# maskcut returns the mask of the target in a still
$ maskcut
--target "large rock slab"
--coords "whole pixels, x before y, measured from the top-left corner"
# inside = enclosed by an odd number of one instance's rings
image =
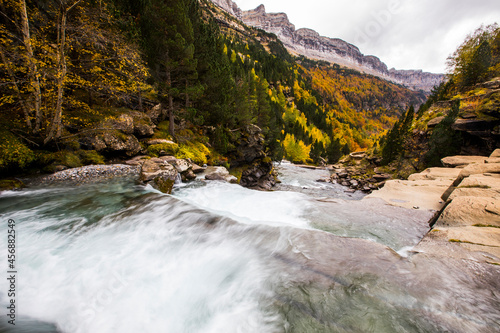
[[[408,208],[415,208],[433,210],[439,210],[443,207],[444,203],[441,197],[448,189],[460,173],[462,169],[452,168],[429,168],[420,173],[411,175],[407,181],[401,180],[391,180],[386,182],[385,186],[381,189],[372,193],[367,197],[381,198],[392,205]]]
[[[459,226],[490,225],[500,227],[500,199],[498,198],[479,197],[467,196],[456,196],[448,205],[441,214],[436,223],[436,227],[445,226],[447,227],[452,226],[456,227]]]
[[[437,126],[442,121],[446,118],[443,116],[438,116],[440,117],[436,117],[428,122],[427,125],[430,128]]]
[[[473,175],[466,178],[460,183],[459,188],[489,188],[500,189],[500,174],[493,174],[487,173],[485,174]]]
[[[458,197],[477,197],[496,198],[500,199],[500,188],[496,189],[488,188],[473,187],[469,188],[457,187],[459,188],[454,189],[450,196],[449,196],[447,200],[453,200]]]
[[[485,163],[487,157],[481,156],[451,156],[441,159],[442,164],[446,167],[450,167],[453,168],[457,167],[464,166],[475,163]]]
[[[495,149],[497,150],[494,150],[490,156],[490,158],[500,158],[500,149]]]
[[[491,198],[500,198],[500,174],[480,174],[478,175],[473,175],[464,179],[460,184],[451,194],[447,200],[452,200],[460,196],[484,197]]]
[[[452,181],[440,180],[442,181],[430,180],[417,180],[415,181],[389,180],[382,189],[378,190],[367,196],[369,198],[380,198],[392,205],[411,209],[414,208],[430,210],[439,210],[443,207],[444,203],[441,199],[441,195],[448,189]]]
[[[426,180],[432,180],[449,181],[453,181],[457,178],[461,171],[461,169],[451,168],[429,168],[421,172],[410,175],[408,179],[409,181]]]
[[[428,255],[441,256],[462,260],[472,260],[476,262],[483,262],[496,265],[500,264],[500,248],[498,245],[500,238],[500,228],[466,226],[468,227],[442,227],[436,228],[430,231],[413,250]]]
[[[472,175],[484,174],[487,173],[496,174],[500,174],[500,163],[485,163],[483,164],[471,164],[465,167],[460,173],[454,183],[455,186],[457,186],[461,183],[463,179]]]

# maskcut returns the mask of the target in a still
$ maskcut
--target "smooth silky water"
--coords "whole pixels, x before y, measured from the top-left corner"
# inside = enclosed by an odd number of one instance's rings
[[[429,228],[414,218],[415,212],[388,206],[379,201],[361,200],[362,193],[346,194],[338,185],[317,183],[315,179],[328,176],[328,171],[303,169],[283,164],[279,169],[283,183],[279,192],[260,192],[225,183],[196,181],[176,188],[172,196],[161,194],[151,188],[136,186],[133,181],[120,181],[69,188],[55,187],[3,193],[0,197],[0,233],[6,235],[8,218],[16,220],[18,265],[16,328],[11,329],[4,318],[0,321],[0,332],[296,332],[498,332],[500,326],[499,269],[491,265],[416,254],[407,256],[406,250],[416,245]],[[7,281],[0,278],[0,306],[5,314]],[[0,248],[6,249],[6,236],[1,237]]]

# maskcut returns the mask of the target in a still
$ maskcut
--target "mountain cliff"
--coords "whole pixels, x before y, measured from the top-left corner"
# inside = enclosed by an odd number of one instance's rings
[[[427,73],[420,70],[404,70],[388,69],[387,65],[375,56],[363,55],[357,47],[340,39],[321,36],[316,31],[304,28],[296,30],[294,25],[290,21],[285,13],[267,13],[263,4],[253,10],[243,11],[231,0],[213,0],[214,3],[235,17],[240,19],[246,24],[276,34],[291,53],[297,55],[302,55],[315,60],[322,60],[338,64],[386,79],[393,82],[407,86],[411,89],[429,91],[444,80],[444,75],[440,74]]]

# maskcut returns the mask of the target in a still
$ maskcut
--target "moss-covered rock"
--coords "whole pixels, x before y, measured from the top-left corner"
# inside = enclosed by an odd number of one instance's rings
[[[194,163],[202,165],[207,164],[208,160],[208,156],[210,155],[210,151],[203,143],[197,142],[187,142],[180,145],[179,150],[175,153],[175,157],[179,159],[191,159]]]
[[[175,143],[159,143],[161,144],[156,144],[152,145],[147,148],[148,154],[155,157],[162,155],[175,155],[179,151],[179,147],[180,146]]]
[[[22,188],[25,186],[23,182],[17,179],[3,179],[1,180],[0,181],[0,191],[9,190],[21,189]]]

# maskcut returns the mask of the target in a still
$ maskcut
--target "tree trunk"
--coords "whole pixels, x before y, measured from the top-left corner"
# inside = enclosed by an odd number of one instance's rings
[[[142,99],[142,94],[140,90],[139,90],[138,94],[139,104],[139,111],[143,112],[144,111]]]
[[[62,108],[63,98],[64,82],[66,74],[67,69],[66,65],[65,52],[65,33],[67,13],[66,9],[61,5],[60,10],[60,22],[58,22],[58,37],[57,60],[57,92],[56,107],[53,118],[50,131],[47,137],[44,142],[45,144],[61,135]]]
[[[168,107],[169,127],[170,136],[175,137],[174,115],[174,112],[173,97],[171,92],[169,88],[168,95]],[[171,73],[170,69],[166,69],[166,82],[168,87],[171,88]]]
[[[168,110],[169,122],[169,131],[171,136],[174,137],[175,137],[175,131],[174,114],[173,101],[173,97],[171,96],[169,96],[169,106]]]
[[[62,134],[62,109],[64,89],[65,81],[67,72],[67,68],[65,52],[66,36],[66,30],[67,16],[69,11],[78,4],[82,0],[77,0],[68,8],[64,2],[60,1],[60,22],[58,22],[58,37],[57,60],[57,94],[56,107],[50,131],[43,144],[45,144],[54,139],[59,138]]]
[[[190,101],[188,89],[188,81],[186,78],[185,83],[185,105],[186,111],[190,106]]]
[[[35,62],[33,50],[31,42],[30,32],[29,27],[29,22],[27,12],[26,4],[25,0],[21,1],[21,17],[23,40],[26,49],[26,53],[28,64],[28,75],[30,84],[33,91],[34,103],[33,107],[35,112],[35,127],[34,132],[36,133],[40,131],[42,119],[41,108],[41,92],[39,80],[38,70]],[[28,120],[27,123],[29,128],[31,129],[31,120]],[[28,110],[29,117],[31,117],[31,111]]]

